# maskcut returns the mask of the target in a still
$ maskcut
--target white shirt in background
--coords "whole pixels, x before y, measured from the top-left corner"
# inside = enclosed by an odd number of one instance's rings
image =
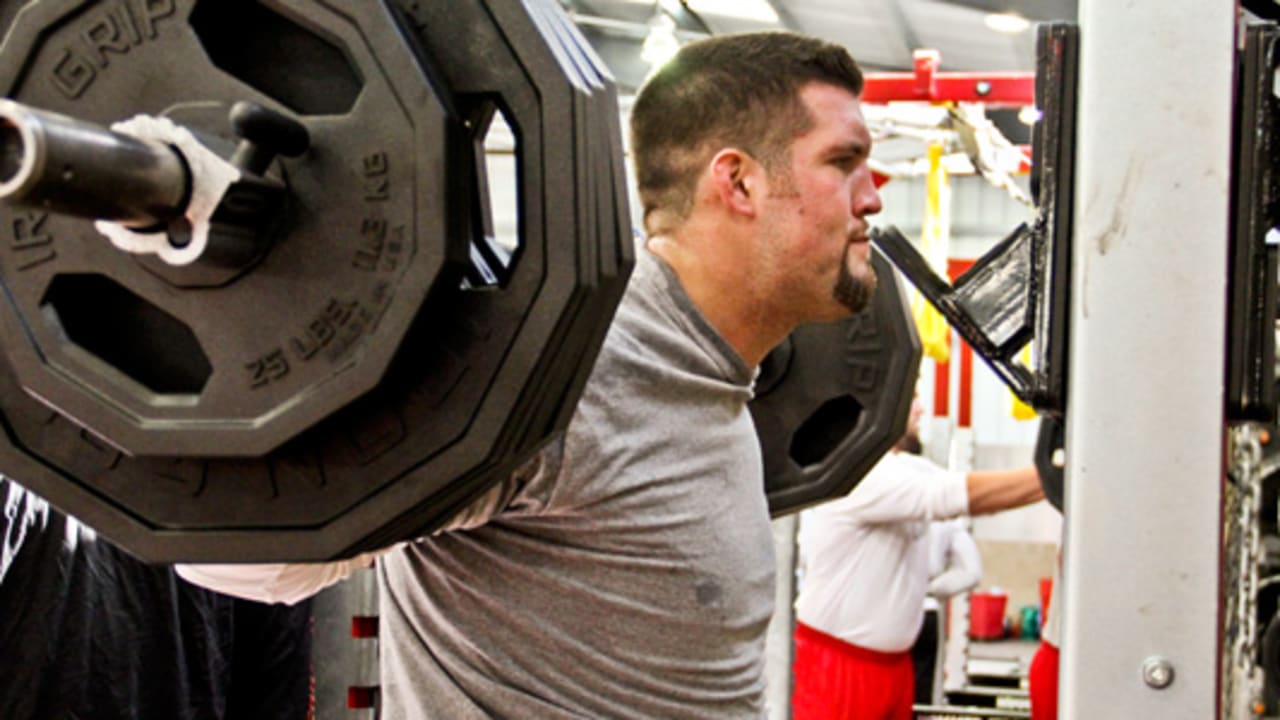
[[[930,522],[963,516],[969,509],[965,474],[948,471],[917,455],[892,452],[885,456],[849,495],[812,508],[800,516],[799,547],[803,576],[796,608],[798,621],[856,646],[882,652],[903,652],[913,644],[922,622],[922,610],[930,579],[928,529]]]

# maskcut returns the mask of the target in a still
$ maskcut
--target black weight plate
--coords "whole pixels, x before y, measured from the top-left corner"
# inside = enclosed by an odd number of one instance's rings
[[[749,404],[762,446],[766,491],[772,515],[777,516],[847,494],[905,432],[921,357],[921,347],[900,280],[884,256],[872,247],[872,263],[879,280],[870,308],[850,319],[831,323],[801,325],[761,363],[756,396]]]
[[[150,264],[113,247],[88,221],[12,207],[2,211],[11,238],[0,253],[0,280],[6,288],[0,314],[5,353],[24,388],[129,454],[168,457],[253,456],[265,454],[368,391],[380,381],[403,336],[433,286],[452,279],[447,267],[465,246],[449,237],[445,154],[457,132],[409,42],[375,4],[348,13],[345,4],[307,0],[169,2],[144,5],[47,0],[25,9],[0,63],[0,91],[23,103],[105,125],[141,114],[168,117],[194,131],[212,147],[233,147],[226,113],[234,102],[245,99],[279,108],[309,128],[313,147],[303,157],[279,161],[291,201],[264,257],[250,270],[217,286],[188,291],[156,274]],[[278,46],[280,54],[262,59],[272,74],[238,65],[226,57],[235,42],[259,53]],[[322,69],[333,77],[319,88],[294,81]],[[215,125],[192,125],[195,119],[215,118]]]
[[[359,400],[263,458],[130,458],[44,406],[26,399],[8,371],[0,370],[0,398],[15,399],[13,408],[4,403],[6,425],[39,428],[42,448],[57,448],[55,463],[23,446],[0,448],[0,468],[150,561],[222,561],[323,560],[410,537],[436,526],[546,440],[522,435],[512,422],[528,398],[528,384],[576,286],[577,235],[569,193],[547,193],[547,177],[568,177],[573,156],[563,130],[568,127],[569,85],[519,8],[503,3],[492,15],[482,3],[452,3],[446,8],[420,8],[414,35],[433,44],[423,49],[424,61],[438,62],[446,85],[475,98],[497,99],[508,112],[522,143],[520,170],[522,251],[508,281],[502,288],[469,291],[455,285],[436,286],[416,317],[383,381]],[[461,149],[449,162],[453,172],[463,172],[475,161]],[[469,196],[450,196],[450,206],[469,207]],[[525,44],[512,44],[507,38],[519,35]]]
[[[1275,79],[1280,69],[1280,25],[1251,25],[1245,29],[1243,49],[1239,52],[1235,145],[1233,152],[1233,207],[1229,253],[1226,410],[1228,419],[1271,422],[1276,416],[1275,325],[1277,314],[1277,268],[1280,249],[1267,240],[1269,230],[1280,227],[1280,96]]]
[[[1054,507],[1061,512],[1064,508],[1065,442],[1065,428],[1062,420],[1054,416],[1043,415],[1040,421],[1034,453],[1034,461],[1046,499]]]
[[[7,360],[0,370],[0,406],[10,446],[0,447],[0,468],[141,556],[153,560],[194,559],[320,559],[341,554],[377,530],[377,517],[337,518],[401,475],[387,474],[382,481],[373,472],[373,461],[400,446],[399,419],[392,413],[360,402],[266,457],[223,460],[205,457],[129,457],[22,391]],[[397,28],[384,8],[371,4],[345,14],[364,24],[367,36],[395,41]],[[49,23],[54,3],[40,4],[20,17],[12,37],[34,42]],[[172,24],[154,23],[155,41],[191,34],[181,20],[192,6],[176,6]],[[422,84],[417,101],[423,101],[429,90],[420,70],[406,66],[404,83],[417,74]],[[398,460],[402,467],[420,463],[425,452],[411,447],[412,456]],[[76,18],[93,21],[96,9],[83,2]],[[412,392],[429,395],[431,388],[409,387]],[[452,383],[449,377],[431,377],[432,381]],[[324,523],[332,523],[336,529],[323,530]],[[428,161],[439,148],[425,154]]]
[[[621,133],[616,88],[603,63],[568,18],[561,13],[547,11],[547,17],[578,67],[582,69],[592,90],[587,107],[590,128],[596,133],[596,142],[587,142],[589,186],[595,189],[596,215],[599,236],[598,249],[600,275],[597,289],[576,329],[567,335],[573,340],[572,351],[563,354],[567,361],[560,364],[560,374],[568,379],[568,385],[553,385],[557,393],[575,398],[586,381],[635,261],[621,147]],[[550,422],[555,427],[567,422],[574,408],[557,400],[558,394],[548,398],[557,414]]]
[[[30,0],[0,0],[0,42],[3,42],[4,37],[11,25],[17,13],[24,5],[29,4]]]
[[[598,313],[607,313],[604,317],[593,318],[592,329],[581,334],[588,349],[579,353],[578,377],[574,386],[584,384],[594,364],[595,355],[606,334],[615,309],[624,292],[636,259],[635,239],[631,225],[624,167],[622,163],[621,134],[616,90],[611,81],[600,98],[607,124],[597,125],[597,131],[603,135],[597,146],[607,158],[608,166],[600,169],[596,186],[602,193],[596,198],[600,208],[601,236],[612,242],[612,248],[602,248],[602,264],[599,299],[592,305]]]
[[[490,466],[459,473],[443,472],[455,480],[432,497],[433,511],[441,507],[458,508],[564,428],[567,416],[544,428],[536,419],[546,414],[545,398],[555,397],[555,408],[574,406],[578,391],[543,383],[563,355],[554,341],[578,315],[586,294],[576,280],[596,274],[579,266],[584,231],[579,225],[578,194],[587,191],[579,182],[563,182],[574,177],[578,167],[576,140],[566,134],[571,127],[576,135],[574,102],[581,83],[569,75],[531,15],[532,5],[473,1],[442,6],[403,3],[448,84],[458,93],[460,105],[499,99],[522,147],[518,154],[521,251],[507,283],[499,289],[446,294],[433,306],[466,307],[463,317],[491,319],[488,333],[467,338],[466,356],[475,361],[468,372],[494,359],[495,377],[471,423],[468,442],[474,441],[479,429],[494,434]],[[421,513],[414,511],[403,516],[405,526],[421,527]],[[447,452],[432,463],[449,468]],[[454,42],[459,35],[469,38],[464,48]],[[447,518],[446,512],[432,514],[437,521]],[[512,311],[524,304],[524,313]]]
[[[564,144],[556,155],[546,154],[546,177],[556,179],[545,188],[548,223],[577,218],[577,222],[562,226],[562,231],[547,230],[560,241],[572,241],[576,254],[566,267],[577,269],[579,283],[565,298],[559,317],[546,330],[548,339],[541,341],[538,361],[513,413],[515,430],[508,435],[503,449],[517,456],[542,443],[566,424],[568,412],[561,416],[561,408],[571,409],[580,391],[579,375],[565,372],[574,367],[565,358],[593,357],[599,347],[583,348],[577,339],[581,323],[587,312],[612,314],[616,301],[605,307],[593,296],[599,273],[594,259],[601,239],[589,230],[593,208],[587,204],[594,185],[585,175],[583,157],[586,139]],[[519,24],[503,22],[504,37],[515,47],[545,42],[548,46],[543,56],[530,59],[542,73],[559,72],[569,78],[570,94],[559,103],[565,114],[544,127],[571,130],[574,137],[587,122],[582,116],[585,82],[577,65],[558,43],[554,30],[546,22],[547,15],[563,17],[563,12],[554,6],[528,2],[520,12],[529,12],[531,22]],[[475,78],[454,79],[466,103],[468,91],[485,97],[484,88],[499,80],[485,77],[480,85],[466,85]],[[426,29],[434,22],[431,9],[418,7],[415,13]],[[495,3],[489,9],[500,22],[511,8]],[[521,152],[520,163],[523,172],[533,164],[533,158]],[[537,227],[527,227],[523,232],[537,232]]]
[[[532,415],[533,428],[562,427],[573,413],[574,405],[563,400],[580,396],[626,283],[635,258],[622,257],[619,252],[618,227],[629,224],[628,207],[616,205],[613,169],[615,153],[620,160],[620,135],[615,87],[597,56],[584,50],[585,40],[564,14],[545,4],[531,3],[530,8],[541,8],[544,32],[549,31],[560,40],[565,55],[582,74],[591,91],[583,96],[584,121],[588,134],[581,146],[586,155],[578,165],[592,224],[584,226],[583,242],[592,248],[583,262],[596,258],[596,282],[571,325],[563,333],[564,341],[554,362],[540,409]]]
[[[548,347],[530,385],[530,398],[519,421],[522,436],[531,437],[545,436],[556,409],[563,404],[562,392],[573,379],[578,354],[583,348],[583,323],[589,316],[600,283],[599,262],[601,239],[595,230],[595,180],[590,176],[589,156],[590,152],[588,106],[593,88],[588,72],[566,46],[556,19],[564,14],[537,0],[524,4],[538,34],[544,39],[554,59],[572,85],[570,134],[574,139],[572,151],[572,174],[557,179],[557,187],[571,193],[575,223],[579,282],[552,334]]]
[[[374,477],[396,477],[373,501],[353,510],[365,522],[378,522],[381,529],[364,540],[367,547],[407,537],[442,522],[543,444],[547,438],[530,439],[519,425],[537,388],[537,373],[553,329],[569,307],[578,285],[576,231],[572,193],[552,193],[545,178],[570,176],[572,139],[561,130],[571,127],[568,117],[571,87],[523,8],[468,2],[439,6],[400,2],[427,56],[456,95],[463,116],[486,104],[497,104],[516,137],[520,248],[503,284],[482,289],[447,288],[429,299],[398,363],[408,375],[423,367],[434,376],[423,387],[427,397],[376,391],[369,406],[389,411],[405,434],[403,442],[429,460],[407,468],[394,461]],[[470,153],[458,163],[475,164]],[[469,205],[470,196],[457,199]]]

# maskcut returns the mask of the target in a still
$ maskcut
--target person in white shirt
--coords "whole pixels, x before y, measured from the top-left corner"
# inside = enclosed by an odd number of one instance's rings
[[[923,457],[895,450],[886,455],[849,495],[814,507],[802,514],[798,545],[804,575],[796,605],[793,720],[855,716],[861,720],[911,720],[914,695],[914,671],[909,651],[919,632],[930,577],[928,527],[934,521],[1011,509],[1043,499],[1043,493],[1035,467],[964,473],[946,471]],[[915,404],[904,442],[918,442],[918,421],[922,408]]]
[[[946,600],[955,595],[971,590],[980,583],[982,572],[981,557],[974,539],[968,530],[965,517],[930,523],[928,533],[929,557],[929,582],[925,599],[922,626],[911,651],[915,674],[915,703],[920,704],[931,704],[935,701],[934,690],[939,684],[941,665],[938,661]]]

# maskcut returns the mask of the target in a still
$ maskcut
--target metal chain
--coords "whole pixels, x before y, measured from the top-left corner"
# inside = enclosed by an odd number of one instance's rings
[[[1224,648],[1228,648],[1229,656],[1223,664],[1224,716],[1233,720],[1253,717],[1253,708],[1260,699],[1262,680],[1256,661],[1258,572],[1262,554],[1259,514],[1262,494],[1263,464],[1262,440],[1263,426],[1251,422],[1232,427],[1229,432],[1230,467],[1228,475],[1232,482],[1227,485],[1225,498],[1227,526],[1224,533],[1226,546],[1224,576],[1225,604],[1229,608],[1224,618]]]

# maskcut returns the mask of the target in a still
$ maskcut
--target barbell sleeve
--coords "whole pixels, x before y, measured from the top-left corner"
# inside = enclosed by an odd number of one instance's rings
[[[191,186],[190,170],[179,152],[169,145],[116,132],[93,123],[34,108],[6,99],[0,99],[0,202],[30,207],[73,216],[115,222],[133,228],[161,227],[184,213]]]

